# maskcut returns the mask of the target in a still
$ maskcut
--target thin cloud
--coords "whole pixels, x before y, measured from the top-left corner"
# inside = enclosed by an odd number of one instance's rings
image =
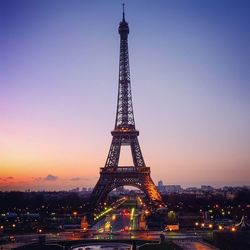
[[[11,176],[8,177],[4,178],[0,178],[1,181],[6,181],[13,180],[15,178]]]
[[[70,181],[80,181],[82,179],[79,177],[73,177],[75,178],[71,178]]]
[[[51,174],[48,175],[42,180],[47,181],[56,181],[58,178],[58,176],[50,175]]]
[[[40,177],[32,177],[33,181],[34,181],[38,182],[44,180]]]
[[[81,181],[79,180],[86,181],[90,181],[91,179],[92,178],[82,177],[74,177],[67,180],[72,181]]]

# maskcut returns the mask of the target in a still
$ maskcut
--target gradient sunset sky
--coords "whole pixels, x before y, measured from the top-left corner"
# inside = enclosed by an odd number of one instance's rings
[[[204,1],[196,0],[147,0],[141,1],[129,0],[123,1],[71,0],[0,0],[0,190],[66,190],[70,188],[94,186],[99,176],[99,167],[103,167],[107,156],[111,141],[110,131],[114,128],[118,81],[119,45],[118,25],[122,14],[122,2],[125,2],[126,16],[130,28],[129,41],[131,80],[136,126],[140,133],[139,140],[146,164],[151,167],[151,175],[156,184],[160,180],[167,184],[180,184],[184,186],[198,186],[202,184],[209,184],[214,186],[235,185],[250,185],[250,1],[210,0]],[[123,149],[120,164],[128,164],[131,160],[128,148]]]

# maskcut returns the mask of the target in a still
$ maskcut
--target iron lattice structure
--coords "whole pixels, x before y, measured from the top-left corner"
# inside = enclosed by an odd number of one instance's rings
[[[138,140],[139,131],[135,127],[135,123],[133,110],[131,89],[129,64],[128,41],[129,28],[128,24],[125,20],[124,10],[123,12],[123,18],[119,25],[120,43],[119,79],[118,94],[116,117],[114,130],[111,133],[113,138],[112,139],[111,145],[106,162],[104,167],[100,169],[100,177],[92,193],[91,200],[92,205],[94,206],[105,201],[109,192],[118,187],[127,185],[137,187],[145,193],[149,201],[156,205],[162,204],[162,199],[155,185],[150,176],[150,168],[146,167]],[[121,148],[124,145],[130,146],[133,160],[133,166],[118,166]]]

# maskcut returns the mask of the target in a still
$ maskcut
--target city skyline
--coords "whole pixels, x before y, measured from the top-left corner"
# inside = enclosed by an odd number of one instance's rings
[[[88,2],[78,1],[72,3],[68,1],[21,1],[1,1],[1,28],[3,36],[0,46],[2,57],[0,61],[0,112],[1,116],[0,137],[0,190],[63,190],[81,186],[94,186],[99,176],[99,168],[104,166],[111,139],[110,132],[114,126],[118,81],[119,37],[117,30],[121,17],[121,2],[113,1],[106,3],[99,1]],[[140,132],[139,140],[144,156],[146,164],[151,167],[151,175],[155,183],[162,179],[166,184],[180,184],[184,186],[199,186],[204,183],[213,186],[238,185],[250,185],[250,134],[249,89],[250,29],[248,12],[250,5],[245,1],[213,1],[205,2],[191,1],[187,3],[183,1],[145,1],[143,5],[138,2],[126,1],[126,18],[130,26],[129,45],[131,81],[136,127]],[[126,149],[120,162],[130,162]]]

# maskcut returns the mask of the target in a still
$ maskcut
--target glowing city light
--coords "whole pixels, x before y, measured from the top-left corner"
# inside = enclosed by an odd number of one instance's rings
[[[131,211],[130,220],[133,220],[135,208],[132,208]]]
[[[96,220],[102,217],[114,209],[112,208],[107,208],[107,209],[95,217],[94,220]]]

